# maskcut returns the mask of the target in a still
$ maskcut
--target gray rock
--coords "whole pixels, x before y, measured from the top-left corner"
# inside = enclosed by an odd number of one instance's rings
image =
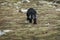
[[[22,0],[23,3],[29,3],[31,1],[27,0]]]
[[[13,30],[0,30],[0,36],[1,36],[7,33],[7,32],[11,32]]]
[[[0,30],[0,36],[4,35],[6,33]]]

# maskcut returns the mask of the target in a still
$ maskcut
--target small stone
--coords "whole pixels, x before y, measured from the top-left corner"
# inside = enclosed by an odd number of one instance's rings
[[[56,11],[60,11],[60,8],[59,8],[57,9],[56,10]]]
[[[25,23],[28,23],[28,21],[25,21]]]

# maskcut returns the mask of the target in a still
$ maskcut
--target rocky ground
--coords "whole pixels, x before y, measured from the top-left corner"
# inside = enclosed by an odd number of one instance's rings
[[[59,3],[57,7],[56,7],[51,3],[52,4],[47,4],[50,2],[48,2],[43,3],[42,1],[42,3],[38,1],[31,2],[33,1],[26,3],[25,1],[24,3],[20,1],[10,2],[11,1],[7,2],[0,2],[0,30],[3,30],[1,31],[6,30],[12,30],[12,31],[5,34],[1,36],[0,35],[0,40],[60,40],[60,16]],[[36,9],[37,13],[37,19],[38,17],[37,22],[39,24],[36,25],[24,22],[26,21],[26,15],[23,13],[18,11],[23,8],[29,8],[32,7]]]

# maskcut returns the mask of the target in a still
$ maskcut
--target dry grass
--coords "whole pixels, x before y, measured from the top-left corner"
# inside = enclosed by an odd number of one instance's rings
[[[6,33],[6,34],[0,37],[0,40],[60,40],[60,31],[59,33],[60,29],[60,12],[56,12],[55,9],[52,9],[48,7],[44,7],[43,9],[42,7],[36,11],[38,11],[38,15],[37,13],[38,17],[37,23],[39,24],[36,25],[28,23],[25,23],[26,19],[26,18],[25,14],[21,13],[15,12],[16,11],[13,7],[13,9],[8,9],[8,12],[5,7],[5,9],[1,9],[0,12],[0,28],[1,30],[8,29],[13,30],[13,32]],[[39,7],[38,6],[38,8],[39,8]]]

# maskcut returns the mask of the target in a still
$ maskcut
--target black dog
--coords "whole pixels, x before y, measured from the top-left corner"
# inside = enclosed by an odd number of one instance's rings
[[[29,8],[27,12],[27,20],[28,20],[30,24],[31,22],[32,24],[32,19],[34,24],[37,24],[37,20],[36,16],[37,12],[36,13],[35,9],[31,8]]]

